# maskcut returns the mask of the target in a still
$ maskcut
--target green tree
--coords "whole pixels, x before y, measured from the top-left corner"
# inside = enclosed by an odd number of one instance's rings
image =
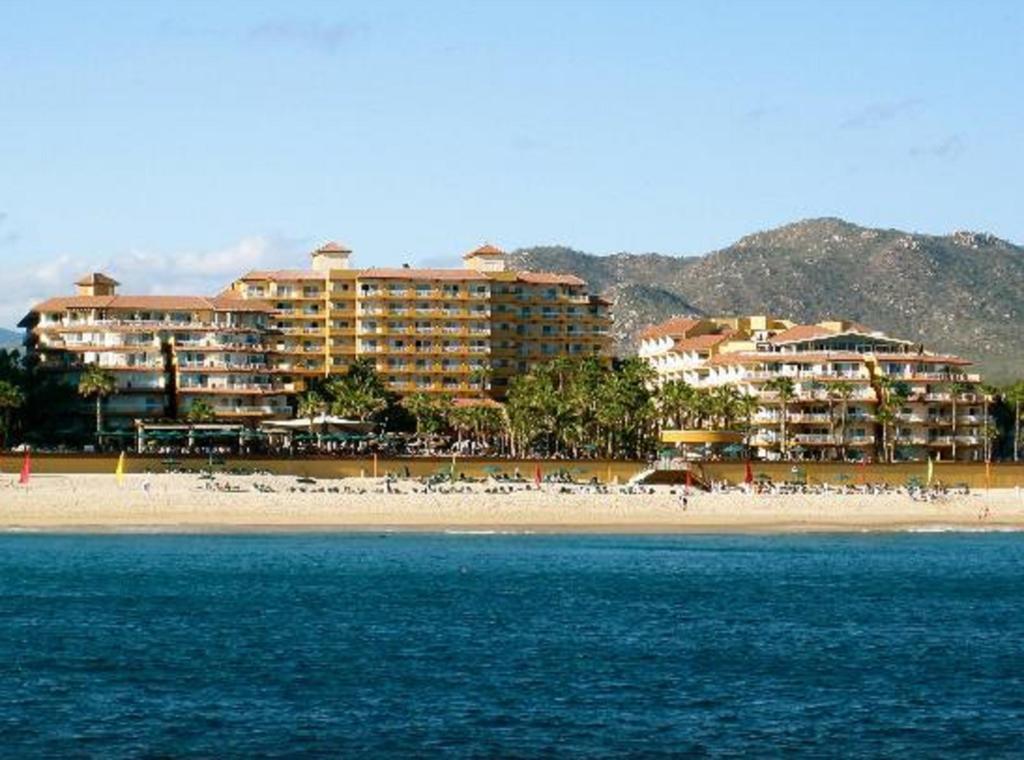
[[[910,396],[911,388],[906,382],[884,374],[878,381],[879,404],[878,409],[878,420],[882,426],[882,449],[883,459],[890,462],[894,461],[895,450],[899,441],[899,433],[900,411]]]
[[[844,380],[838,380],[829,384],[828,393],[829,400],[839,403],[839,447],[841,459],[845,460],[847,456],[847,430],[849,402],[855,391],[854,386],[851,382]],[[831,413],[831,404],[830,406],[830,425],[832,438],[835,442],[837,428],[834,417]]]
[[[1020,437],[1021,429],[1022,413],[1024,405],[1024,381],[1018,381],[1005,390],[1003,396],[1006,403],[1012,407],[1013,429],[1013,449],[1012,454],[1014,462],[1018,462],[1021,445],[1021,441]]]
[[[349,368],[345,375],[327,380],[323,386],[330,410],[335,415],[364,422],[377,417],[391,405],[391,396],[372,359],[363,358],[354,362]]]
[[[113,375],[94,364],[86,367],[78,382],[78,393],[85,398],[95,397],[96,436],[98,445],[102,443],[103,423],[103,400],[117,391],[116,381]]]
[[[315,432],[315,418],[323,413],[326,407],[326,403],[323,397],[316,390],[307,390],[298,397],[296,409],[298,418],[304,418],[308,420],[308,433],[311,439]]]
[[[747,393],[741,393],[736,400],[736,408],[738,417],[743,420],[743,428],[745,453],[748,460],[751,456],[751,435],[754,428],[754,424],[753,420],[754,416],[760,408],[760,399],[755,395]]]
[[[215,411],[211,404],[204,399],[195,399],[191,404],[186,414],[186,418],[191,424],[209,422],[215,419],[216,415]]]
[[[695,389],[683,380],[673,380],[667,382],[660,387],[657,393],[657,402],[663,424],[667,422],[679,429],[684,427],[689,416],[691,400]]]
[[[0,380],[0,422],[2,426],[0,442],[0,449],[6,448],[12,425],[12,417],[15,410],[19,409],[24,405],[26,397],[22,389],[9,380]]]
[[[959,430],[958,407],[959,402],[962,396],[972,391],[974,387],[973,383],[967,381],[964,375],[958,374],[948,384],[948,391],[950,395],[952,416],[951,456],[954,461],[957,459],[957,439]]]
[[[780,421],[780,454],[785,459],[789,459],[788,434],[788,426],[789,406],[795,395],[796,390],[794,382],[791,378],[784,376],[778,376],[770,379],[763,385],[766,390],[776,393],[778,398],[781,416]]]
[[[416,420],[416,435],[433,434],[443,432],[450,424],[450,417],[453,407],[450,397],[443,395],[434,396],[424,393],[415,393],[403,398],[401,403]]]

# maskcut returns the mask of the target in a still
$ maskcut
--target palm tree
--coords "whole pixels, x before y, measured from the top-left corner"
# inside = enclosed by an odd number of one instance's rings
[[[116,381],[113,375],[94,364],[89,364],[79,379],[78,390],[80,395],[87,398],[91,396],[95,397],[96,435],[98,444],[102,444],[103,422],[103,399],[115,393],[117,388]]]
[[[314,433],[314,419],[323,412],[325,406],[325,402],[322,396],[314,390],[308,390],[298,397],[296,412],[299,418],[308,418],[308,433],[312,439]]]
[[[891,461],[889,444],[891,427],[897,420],[897,416],[892,407],[887,404],[880,404],[876,413],[876,418],[882,429],[882,451],[883,461]]]
[[[200,423],[212,421],[217,416],[214,409],[205,399],[196,399],[191,404],[186,414],[186,419],[192,423]]]
[[[401,403],[416,420],[416,435],[441,432],[448,424],[452,410],[452,403],[450,397],[442,396],[434,397],[425,393],[415,393],[403,398]]]
[[[829,384],[828,395],[830,401],[838,401],[840,409],[840,439],[839,446],[841,459],[845,460],[847,456],[847,426],[849,402],[855,392],[853,384],[845,380],[839,380]],[[830,402],[830,424],[832,437],[835,441],[835,420],[831,413],[832,406]]]
[[[781,417],[781,428],[780,453],[783,458],[788,458],[789,451],[788,446],[788,416],[789,404],[795,394],[795,384],[791,378],[784,376],[778,376],[770,379],[764,385],[765,389],[777,393],[779,398]]]
[[[362,358],[352,364],[345,375],[329,379],[321,388],[327,397],[326,403],[332,413],[339,416],[364,422],[378,415],[389,407],[392,399],[383,380],[378,373],[372,359]]]
[[[711,396],[711,404],[713,424],[713,428],[726,429],[730,427],[737,414],[737,401],[740,394],[733,385],[723,385],[713,390]]]
[[[997,431],[994,425],[990,425],[989,406],[992,401],[998,394],[998,389],[991,385],[987,384],[981,384],[978,386],[982,399],[982,447],[983,459],[987,462],[991,461],[992,448],[992,444],[997,436]]]
[[[672,380],[662,385],[658,392],[658,402],[662,423],[667,421],[677,428],[682,428],[689,411],[694,389],[687,382],[680,380]]]
[[[950,382],[948,386],[951,399],[952,423],[952,433],[951,440],[952,444],[951,457],[955,462],[957,453],[958,415],[958,405],[959,397],[964,394],[969,392],[973,387],[972,383],[966,381],[963,375],[957,375],[955,379]]]
[[[757,396],[744,392],[737,397],[736,402],[736,408],[738,416],[744,420],[744,444],[746,456],[749,460],[751,453],[751,435],[753,428],[753,417],[760,407],[760,402]]]
[[[468,377],[468,381],[471,386],[476,386],[482,392],[491,388],[492,369],[489,365],[485,365],[472,370]]]
[[[1008,404],[1013,405],[1013,421],[1014,425],[1013,442],[1013,462],[1019,462],[1021,422],[1022,418],[1022,405],[1024,405],[1024,381],[1018,381],[1004,391],[1004,398]]]
[[[0,380],[0,412],[2,412],[2,438],[0,438],[0,449],[6,448],[7,441],[11,426],[12,412],[25,404],[25,395],[21,388],[8,380]]]
[[[897,423],[901,420],[900,414],[911,394],[911,388],[905,381],[897,381],[889,387],[889,400],[896,418]],[[892,450],[890,453],[890,461],[894,461],[894,454],[901,441],[901,430],[900,425],[896,424],[893,430]]]
[[[899,438],[899,430],[900,410],[910,396],[911,388],[906,382],[884,374],[878,379],[879,402],[877,419],[882,425],[882,448],[883,460],[894,461],[894,454]]]

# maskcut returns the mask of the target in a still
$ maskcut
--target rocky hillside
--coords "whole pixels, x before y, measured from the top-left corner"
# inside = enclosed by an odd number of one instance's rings
[[[1024,248],[983,233],[959,232],[944,236],[919,235],[896,230],[868,229],[834,218],[804,221],[748,236],[729,247],[700,256],[683,258],[652,254],[620,254],[598,257],[561,247],[539,247],[515,251],[516,264],[525,268],[574,272],[591,283],[592,288],[615,299],[616,335],[619,352],[630,353],[635,332],[647,324],[675,314],[771,313],[801,321],[816,321],[828,317],[851,318],[899,336],[921,341],[935,350],[950,351],[972,358],[996,382],[1024,376]]]

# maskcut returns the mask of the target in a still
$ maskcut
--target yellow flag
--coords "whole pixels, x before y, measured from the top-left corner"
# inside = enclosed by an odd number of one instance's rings
[[[928,457],[927,462],[927,484],[929,487],[932,483],[934,472],[934,463],[931,457]]]
[[[115,471],[115,475],[118,485],[123,484],[124,475],[125,455],[123,451],[122,451],[119,456]]]

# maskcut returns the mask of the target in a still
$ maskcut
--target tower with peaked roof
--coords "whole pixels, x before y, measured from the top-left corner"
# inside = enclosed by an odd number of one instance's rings
[[[501,249],[486,242],[485,244],[465,254],[463,260],[466,267],[481,272],[502,272],[506,270],[506,253]]]
[[[331,241],[321,246],[312,252],[312,267],[314,271],[327,273],[332,270],[346,270],[350,268],[350,261],[352,250],[348,247],[335,241]]]
[[[116,295],[116,288],[121,283],[102,273],[97,272],[86,275],[75,283],[78,295],[83,296],[112,296]]]

